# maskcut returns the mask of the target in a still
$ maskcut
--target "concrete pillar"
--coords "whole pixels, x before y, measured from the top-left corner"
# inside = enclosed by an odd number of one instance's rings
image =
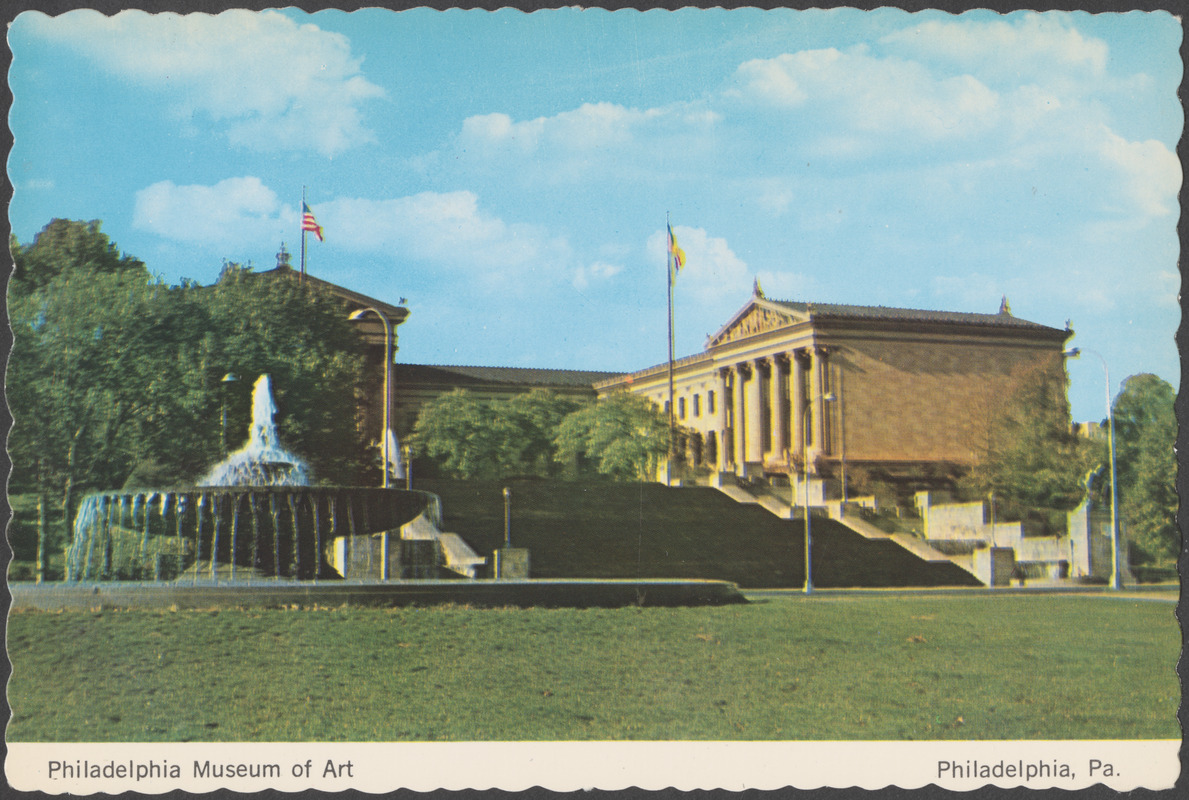
[[[746,439],[746,451],[745,462],[750,463],[757,463],[763,461],[763,425],[762,402],[762,376],[761,371],[762,359],[756,359],[749,364],[752,377],[747,387],[745,423]]]
[[[787,439],[787,432],[790,406],[787,394],[788,368],[786,360],[779,356],[774,356],[771,360],[770,404],[771,411],[771,451],[774,459],[782,459],[789,446]]]
[[[795,456],[800,457],[805,446],[804,442],[806,403],[804,388],[805,363],[802,357],[802,351],[798,350],[790,353],[789,358],[791,373],[791,401],[792,423],[790,427],[793,440],[792,449]]]
[[[814,408],[812,421],[813,429],[813,451],[818,454],[829,454],[829,447],[826,438],[825,411],[826,406],[824,373],[825,367],[825,352],[823,348],[815,347],[810,350],[812,358],[812,391]]]
[[[730,433],[728,415],[728,401],[729,397],[728,378],[728,369],[720,368],[717,372],[718,381],[716,390],[717,398],[717,406],[716,411],[718,418],[717,451],[718,471],[723,472],[727,471],[731,463],[729,449]]]
[[[744,377],[746,368],[744,364],[737,364],[732,367],[733,371],[733,419],[732,423],[733,459],[736,474],[743,474],[746,457],[746,445],[745,432],[750,420],[746,420],[745,409]]]

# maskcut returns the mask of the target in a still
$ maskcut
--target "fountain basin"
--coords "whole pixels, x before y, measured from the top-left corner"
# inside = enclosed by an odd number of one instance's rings
[[[533,607],[563,608],[726,605],[748,602],[734,583],[710,580],[647,580],[549,579],[516,581],[492,580],[477,581],[425,580],[387,582],[342,580],[322,583],[282,580],[238,581],[234,584],[144,583],[12,584],[12,609],[44,611],[126,609],[208,610],[212,609],[277,608],[399,607],[412,605],[461,604],[478,608]]]
[[[396,530],[422,513],[440,523],[440,500],[432,493],[410,490],[353,487],[270,486],[220,486],[170,490],[119,491],[90,494],[82,500],[76,517],[73,540],[67,554],[67,579],[71,581],[234,581],[266,577],[304,580],[341,577],[327,561],[326,550],[333,540]]]

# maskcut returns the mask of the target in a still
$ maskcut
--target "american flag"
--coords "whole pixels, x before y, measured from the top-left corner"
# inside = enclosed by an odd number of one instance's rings
[[[320,242],[324,240],[322,227],[318,224],[312,212],[307,204],[303,200],[302,230],[312,232],[315,234]]]

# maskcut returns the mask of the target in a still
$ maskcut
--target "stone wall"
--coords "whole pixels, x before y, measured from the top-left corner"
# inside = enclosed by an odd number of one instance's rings
[[[1040,369],[1063,371],[1064,365],[1058,352],[1012,340],[931,337],[914,341],[906,337],[872,337],[868,338],[846,337],[830,353],[831,370],[846,372],[841,385],[842,398],[834,411],[845,415],[847,459],[853,462],[936,461],[968,464],[986,443],[992,418],[1010,395],[1014,386],[1032,371]]]
[[[920,505],[925,534],[929,539],[987,539],[987,529],[985,504],[980,501],[968,503],[935,505]]]

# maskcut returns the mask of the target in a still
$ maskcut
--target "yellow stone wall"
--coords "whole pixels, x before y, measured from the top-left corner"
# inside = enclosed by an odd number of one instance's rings
[[[992,414],[1008,400],[1013,384],[1039,369],[1052,370],[1063,376],[1064,365],[1058,345],[1040,346],[1008,339],[983,341],[971,339],[897,340],[876,337],[841,340],[830,350],[830,369],[834,392],[842,397],[832,410],[834,434],[837,438],[840,413],[845,431],[845,455],[848,461],[945,461],[969,464],[985,441]],[[837,443],[832,454],[838,456]]]

